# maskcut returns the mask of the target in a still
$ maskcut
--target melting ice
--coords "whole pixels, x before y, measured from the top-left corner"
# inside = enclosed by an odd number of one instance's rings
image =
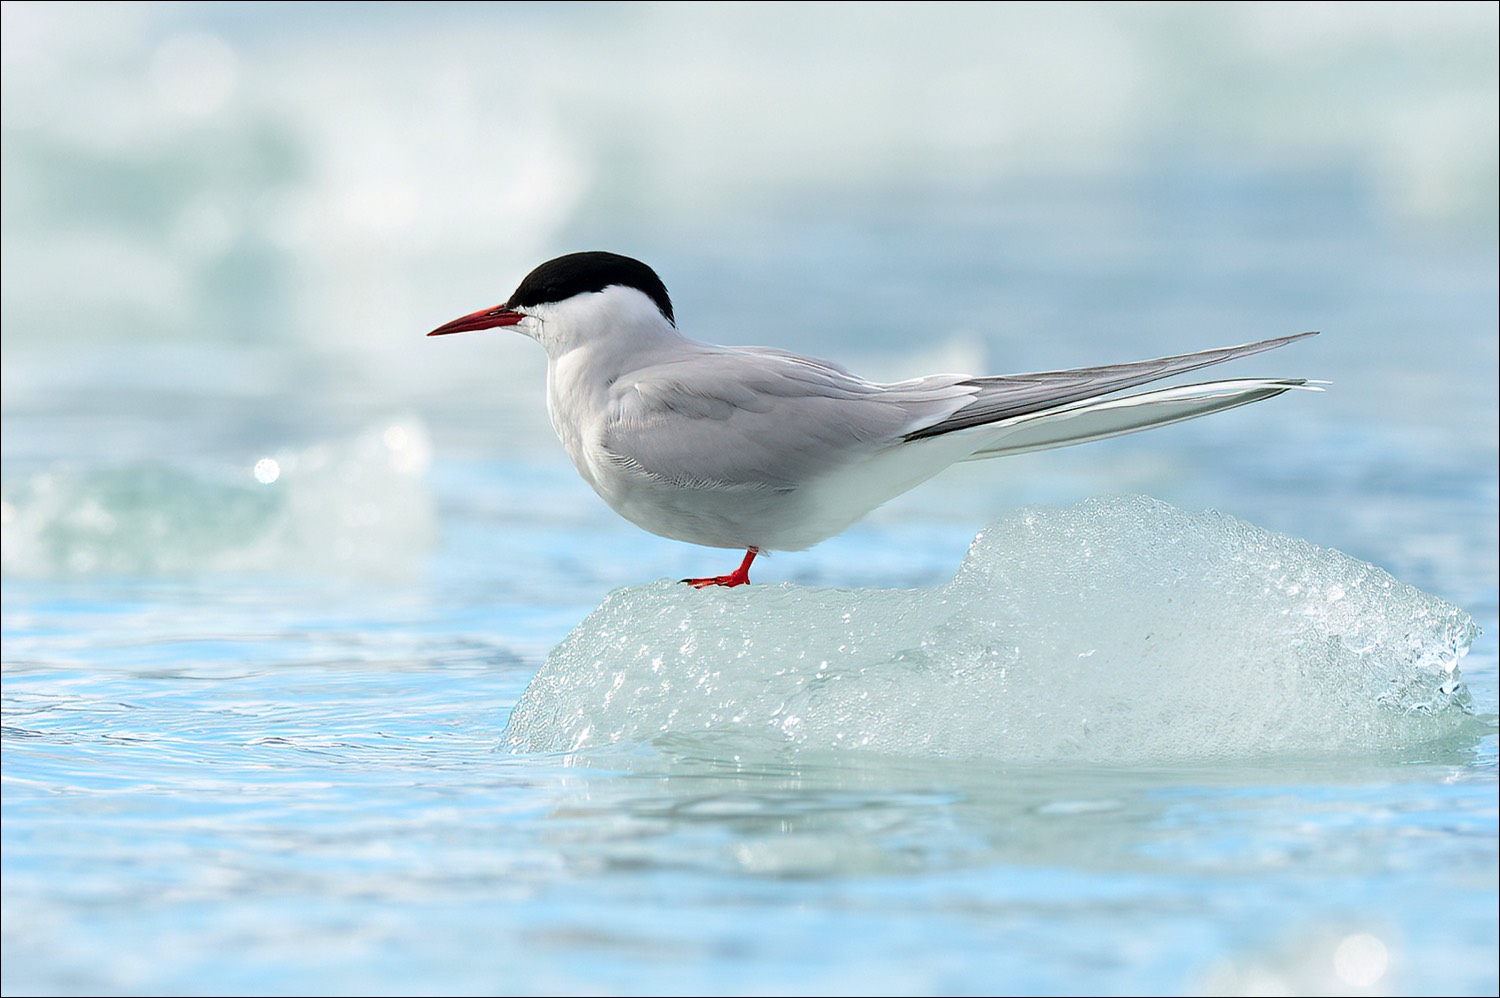
[[[908,756],[1133,763],[1272,754],[1399,750],[1465,731],[1473,721],[1456,666],[1477,631],[1468,614],[1355,558],[1212,512],[1190,514],[1149,498],[1092,499],[1068,509],[1027,509],[989,527],[977,537],[953,582],[919,590],[842,590],[783,585],[699,591],[667,581],[615,591],[554,650],[513,711],[506,738],[519,751],[574,751],[621,742],[668,742],[744,755],[861,750]]]

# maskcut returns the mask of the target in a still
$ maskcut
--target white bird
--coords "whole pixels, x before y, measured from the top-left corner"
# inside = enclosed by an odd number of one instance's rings
[[[1139,362],[1040,373],[981,377],[945,373],[887,384],[869,381],[833,364],[772,348],[716,346],[680,334],[666,287],[652,268],[627,256],[586,251],[552,259],[533,270],[504,304],[457,318],[428,336],[511,326],[540,343],[548,354],[547,403],[551,422],[578,472],[615,511],[647,531],[693,544],[746,550],[742,564],[729,575],[682,580],[697,587],[745,585],[752,560],[762,551],[804,549],[840,532],[878,506],[956,463],[1080,443],[1192,418],[1273,397],[1293,388],[1316,388],[1305,379],[1237,379],[1194,384],[1119,396],[1121,390],[1284,345],[1315,332]]]

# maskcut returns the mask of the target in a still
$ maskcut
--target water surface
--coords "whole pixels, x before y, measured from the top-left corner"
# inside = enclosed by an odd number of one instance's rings
[[[355,29],[330,7],[150,7],[65,11],[19,3],[6,8],[3,435],[4,985],[6,993],[1490,993],[1497,989],[1497,333],[1493,9],[1400,7],[1347,19],[1229,7],[1208,16],[1116,10],[935,15],[926,33],[878,12],[847,45],[834,8],[782,23],[684,8],[383,8]],[[615,589],[728,570],[738,556],[655,539],[613,516],[573,473],[545,421],[540,351],[517,336],[422,338],[442,320],[502,300],[532,264],[580,247],[627,251],[661,271],[689,335],[802,350],[881,378],[957,369],[999,373],[1138,359],[1320,328],[1321,337],[1223,369],[1226,375],[1326,377],[1332,387],[1113,442],[956,468],[812,551],[758,560],[756,583],[854,591],[938,588],[954,577],[976,532],[1016,511],[1136,493],[1343,552],[1471,615],[1482,631],[1459,667],[1475,716],[1455,737],[1372,746],[1114,762],[851,750],[746,755],[743,744],[676,730],[575,751],[513,752],[502,733],[550,652]],[[984,738],[972,719],[909,708],[904,730],[951,742]],[[1219,675],[1201,711],[1234,711],[1237,687]]]

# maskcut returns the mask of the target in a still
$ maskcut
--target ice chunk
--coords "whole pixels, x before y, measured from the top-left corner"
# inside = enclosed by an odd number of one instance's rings
[[[615,591],[554,650],[515,708],[505,738],[519,751],[569,751],[622,742],[668,741],[742,756],[859,749],[902,755],[1038,761],[1140,762],[1405,748],[1468,730],[1474,722],[1455,666],[1477,632],[1469,615],[1365,562],[1213,512],[1190,514],[1146,497],[1090,500],[1068,509],[1028,509],[992,525],[977,536],[955,580],[939,588],[902,591],[817,589],[790,585],[697,590],[667,581]]]
[[[0,493],[0,548],[5,575],[30,577],[181,573],[185,572],[306,570],[361,575],[400,574],[415,570],[428,550],[432,531],[431,503],[423,478],[430,452],[423,424],[414,420],[393,420],[376,425],[357,437],[246,460],[240,468],[205,471],[156,462],[82,470],[61,468],[36,474],[13,489],[8,482]]]

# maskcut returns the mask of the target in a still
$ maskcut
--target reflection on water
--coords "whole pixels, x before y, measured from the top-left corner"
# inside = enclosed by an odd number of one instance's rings
[[[566,757],[593,776],[562,788],[546,819],[558,825],[558,847],[582,868],[594,866],[696,868],[760,876],[823,877],[928,873],[997,864],[1156,876],[1254,877],[1296,861],[1353,876],[1377,872],[1400,858],[1369,846],[1389,834],[1387,823],[1400,813],[1415,823],[1423,812],[1467,811],[1475,833],[1483,826],[1479,802],[1463,789],[1433,796],[1430,786],[1462,775],[1478,735],[1428,749],[1422,762],[1281,756],[1245,765],[1145,767],[1053,765],[1034,767],[987,763],[842,756],[782,765],[744,764],[704,755],[700,739],[684,755],[669,737],[658,751],[596,752]],[[1363,811],[1373,827],[1353,833],[1341,821]],[[1318,817],[1336,809],[1345,815],[1338,824]]]
[[[344,627],[241,634],[238,649],[193,628],[172,645],[127,640],[91,651],[88,672],[54,658],[7,671],[6,708],[6,788],[6,881],[7,939],[7,990],[90,990],[105,984],[153,989],[207,979],[352,991],[406,980],[436,951],[444,980],[465,991],[502,979],[520,991],[693,989],[729,972],[748,990],[791,987],[810,972],[845,981],[850,990],[947,991],[1005,973],[1027,990],[1068,990],[1068,982],[1117,972],[1151,980],[1232,982],[1270,972],[1309,992],[1348,937],[1371,935],[1391,949],[1398,990],[1432,973],[1472,991],[1482,969],[1453,955],[1480,947],[1493,878],[1493,760],[1467,743],[1384,759],[1275,758],[1197,766],[1039,766],[842,754],[784,764],[737,763],[698,738],[568,756],[511,756],[496,734],[532,668],[492,643],[423,633],[413,608],[380,601],[319,607],[317,620],[346,619]],[[1372,885],[1399,890],[1410,920],[1373,901]],[[212,970],[187,952],[214,953]],[[1272,959],[1286,947],[1303,963]]]

